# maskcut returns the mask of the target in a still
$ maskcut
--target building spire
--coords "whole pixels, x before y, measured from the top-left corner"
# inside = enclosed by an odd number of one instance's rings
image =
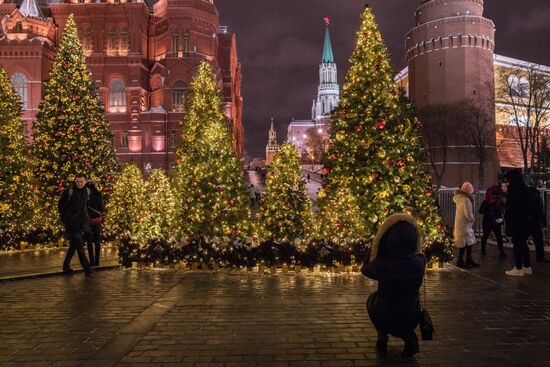
[[[23,16],[28,17],[33,17],[37,18],[44,19],[44,17],[41,10],[38,5],[37,6],[36,0],[23,0],[19,8],[19,10]]]
[[[329,18],[324,18],[326,25],[326,29],[324,41],[323,55],[322,59],[322,63],[335,63],[332,48],[330,35],[329,30],[329,25],[330,23]]]

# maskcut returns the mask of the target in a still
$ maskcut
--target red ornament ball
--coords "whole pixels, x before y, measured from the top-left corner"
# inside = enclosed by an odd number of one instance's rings
[[[386,120],[382,119],[378,119],[376,122],[376,127],[381,130],[385,128],[387,123]]]
[[[427,189],[426,191],[426,195],[429,197],[431,197],[433,194],[433,190],[431,189]]]
[[[334,152],[330,154],[331,159],[336,159],[338,158],[338,154],[335,152]]]
[[[235,202],[233,199],[229,199],[228,201],[227,199],[227,204],[231,206],[232,206],[236,203]]]
[[[323,167],[322,171],[323,175],[327,175],[329,174],[331,170],[330,167]]]
[[[363,130],[363,126],[361,124],[357,124],[356,126],[355,124],[355,131],[358,133],[362,131]]]
[[[394,164],[394,160],[390,158],[389,158],[386,163],[387,163],[388,166],[393,166]]]
[[[400,168],[404,167],[405,165],[405,161],[401,159],[397,162],[397,166]]]

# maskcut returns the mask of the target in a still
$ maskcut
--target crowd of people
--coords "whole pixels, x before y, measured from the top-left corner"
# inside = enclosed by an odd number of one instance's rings
[[[510,238],[513,245],[513,251],[515,266],[504,274],[511,276],[521,276],[534,274],[530,263],[530,250],[527,242],[530,236],[535,244],[537,262],[550,262],[545,256],[543,232],[546,221],[542,199],[539,192],[536,188],[527,186],[520,170],[511,170],[506,174],[502,184],[488,187],[485,198],[479,209],[479,213],[483,216],[482,223],[483,234],[481,240],[481,256],[487,255],[487,241],[491,233],[495,235],[500,257],[507,257],[504,246],[502,226],[505,230],[504,234]],[[477,242],[474,230],[475,219],[473,194],[475,189],[469,182],[465,182],[459,190],[454,193],[453,200],[456,205],[456,210],[454,228],[454,244],[458,249],[457,266],[463,268],[472,268],[480,266],[472,259],[472,248]]]

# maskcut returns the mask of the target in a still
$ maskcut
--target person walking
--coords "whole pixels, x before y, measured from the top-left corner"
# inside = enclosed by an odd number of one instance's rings
[[[250,184],[249,187],[249,191],[250,205],[253,207],[256,201],[256,190],[254,185],[252,184]]]
[[[64,272],[72,272],[70,265],[75,251],[77,252],[79,260],[87,276],[91,274],[90,264],[83,250],[84,240],[84,233],[88,231],[90,218],[89,219],[88,208],[89,190],[86,186],[86,176],[82,174],[77,174],[74,185],[69,188],[64,190],[58,202],[58,209],[61,220],[65,228],[65,235],[70,243],[63,265]]]
[[[307,184],[308,182],[309,184],[310,180],[311,177],[309,173],[307,175]]]
[[[495,234],[500,255],[503,258],[507,256],[504,250],[502,232],[501,228],[504,223],[504,204],[502,192],[499,185],[495,185],[488,188],[485,195],[485,199],[480,206],[479,212],[483,217],[482,223],[483,235],[481,241],[481,254],[486,255],[486,244],[491,231]]]
[[[505,228],[506,234],[512,238],[515,267],[504,273],[509,276],[517,276],[532,275],[532,270],[530,264],[530,253],[527,241],[530,232],[529,203],[529,195],[528,188],[524,181],[520,170],[515,169],[506,173],[505,177],[508,182],[505,211]]]
[[[97,185],[93,182],[88,182],[87,187],[89,190],[88,213],[90,218],[90,223],[88,231],[86,233],[86,239],[88,250],[90,265],[98,267],[100,263],[101,235],[104,207],[102,193],[98,190]]]
[[[371,248],[364,261],[361,271],[363,275],[378,282],[378,290],[368,296],[367,303],[367,309],[369,317],[378,333],[378,339],[376,345],[377,352],[382,356],[387,353],[388,334],[403,339],[405,344],[402,354],[405,357],[410,357],[419,352],[418,338],[414,330],[418,324],[421,312],[419,289],[423,281],[426,261],[422,251],[422,241],[421,232],[415,219],[407,214],[393,214],[379,228],[374,238]]]
[[[461,268],[472,268],[480,266],[472,259],[472,250],[473,246],[476,242],[475,234],[473,228],[474,222],[475,220],[473,206],[473,199],[472,195],[474,191],[472,184],[468,182],[464,182],[460,189],[454,193],[453,200],[456,205],[454,228],[454,244],[459,250],[458,260],[456,265]],[[466,261],[464,261],[464,253],[466,253]]]

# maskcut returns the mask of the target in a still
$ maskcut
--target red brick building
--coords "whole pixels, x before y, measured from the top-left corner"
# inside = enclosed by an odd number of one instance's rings
[[[224,96],[225,110],[237,153],[243,157],[244,134],[242,122],[241,69],[237,54],[236,37],[224,27],[220,27],[218,11],[213,0],[158,0],[149,4],[141,0],[23,0],[20,5],[10,0],[0,0],[0,64],[8,73],[16,90],[23,99],[25,129],[30,139],[32,135],[32,125],[42,97],[42,83],[47,77],[54,60],[56,47],[60,41],[64,25],[69,15],[73,12],[87,61],[105,105],[106,115],[110,122],[118,157],[123,162],[134,161],[146,172],[153,168],[169,168],[174,161],[181,120],[185,113],[184,109],[186,92],[198,65],[204,60],[211,61]]]

